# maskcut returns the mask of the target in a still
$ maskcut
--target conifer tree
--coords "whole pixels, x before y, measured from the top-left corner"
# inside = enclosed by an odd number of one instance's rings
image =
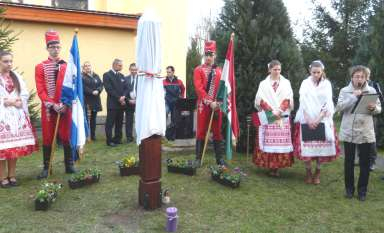
[[[286,8],[281,0],[225,0],[225,4],[212,36],[217,42],[218,51],[217,58],[217,63],[223,63],[231,31],[235,33],[235,72],[237,88],[237,107],[240,123],[241,133],[238,145],[239,152],[246,149],[246,141],[247,128],[246,117],[254,111],[254,100],[259,84],[267,75],[267,64],[273,59],[278,59],[282,64],[282,75],[289,79],[294,90],[298,91],[300,82],[304,77],[303,65],[301,55],[296,42],[294,38]],[[252,134],[250,142],[254,142],[254,137]]]
[[[353,61],[355,65],[356,64],[360,64],[367,65],[371,70],[371,79],[380,83],[380,85],[383,89],[384,81],[384,38],[384,0],[375,2],[374,13],[369,19],[368,24],[368,29],[366,33],[360,38],[359,42],[359,46],[355,57]],[[384,120],[381,114],[377,119],[376,141],[378,146],[382,148],[384,147]]]

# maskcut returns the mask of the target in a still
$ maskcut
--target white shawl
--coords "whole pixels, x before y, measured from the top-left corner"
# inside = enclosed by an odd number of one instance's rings
[[[260,84],[255,98],[255,106],[259,111],[261,110],[260,105],[261,100],[265,101],[273,110],[280,110],[280,106],[282,102],[286,99],[290,100],[290,104],[289,108],[284,112],[289,115],[290,112],[293,108],[293,92],[291,86],[290,81],[285,78],[280,74],[280,79],[278,88],[274,92],[272,85],[273,81],[272,81],[270,76],[266,77]]]
[[[335,139],[333,125],[333,115],[335,111],[334,106],[332,99],[332,88],[331,84],[329,80],[325,79],[320,82],[318,86],[312,81],[311,75],[302,82],[299,92],[300,96],[300,105],[294,121],[302,124],[307,123],[304,116],[304,111],[310,119],[314,119],[318,117],[322,109],[326,110],[327,114],[322,121],[325,125],[325,132],[327,141],[334,141]]]

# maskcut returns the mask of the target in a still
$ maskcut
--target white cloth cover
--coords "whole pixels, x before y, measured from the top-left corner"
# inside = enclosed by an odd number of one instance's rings
[[[156,134],[157,135],[165,136],[166,124],[165,101],[163,84],[163,80],[161,79],[146,75],[139,75],[137,83],[137,91],[135,123],[137,137],[136,141],[139,146],[142,140]],[[136,56],[139,73],[159,74],[161,71],[161,38],[160,33],[161,23],[153,11],[147,10],[141,17],[138,23],[137,36]]]

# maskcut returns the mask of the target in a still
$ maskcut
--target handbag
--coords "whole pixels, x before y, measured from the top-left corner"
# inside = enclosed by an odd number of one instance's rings
[[[315,129],[311,129],[308,124],[301,124],[301,127],[302,139],[304,142],[309,141],[324,141],[326,140],[325,131],[325,126],[321,121]]]

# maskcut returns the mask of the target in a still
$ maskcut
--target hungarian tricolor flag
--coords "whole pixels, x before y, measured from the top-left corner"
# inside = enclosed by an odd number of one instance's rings
[[[222,102],[221,107],[221,111],[225,114],[227,119],[226,136],[226,151],[227,159],[230,160],[232,159],[232,136],[236,141],[239,135],[239,125],[236,107],[236,86],[235,77],[234,62],[233,35],[231,35],[230,41],[228,45],[225,62],[223,69],[219,88],[217,96],[218,101]]]

